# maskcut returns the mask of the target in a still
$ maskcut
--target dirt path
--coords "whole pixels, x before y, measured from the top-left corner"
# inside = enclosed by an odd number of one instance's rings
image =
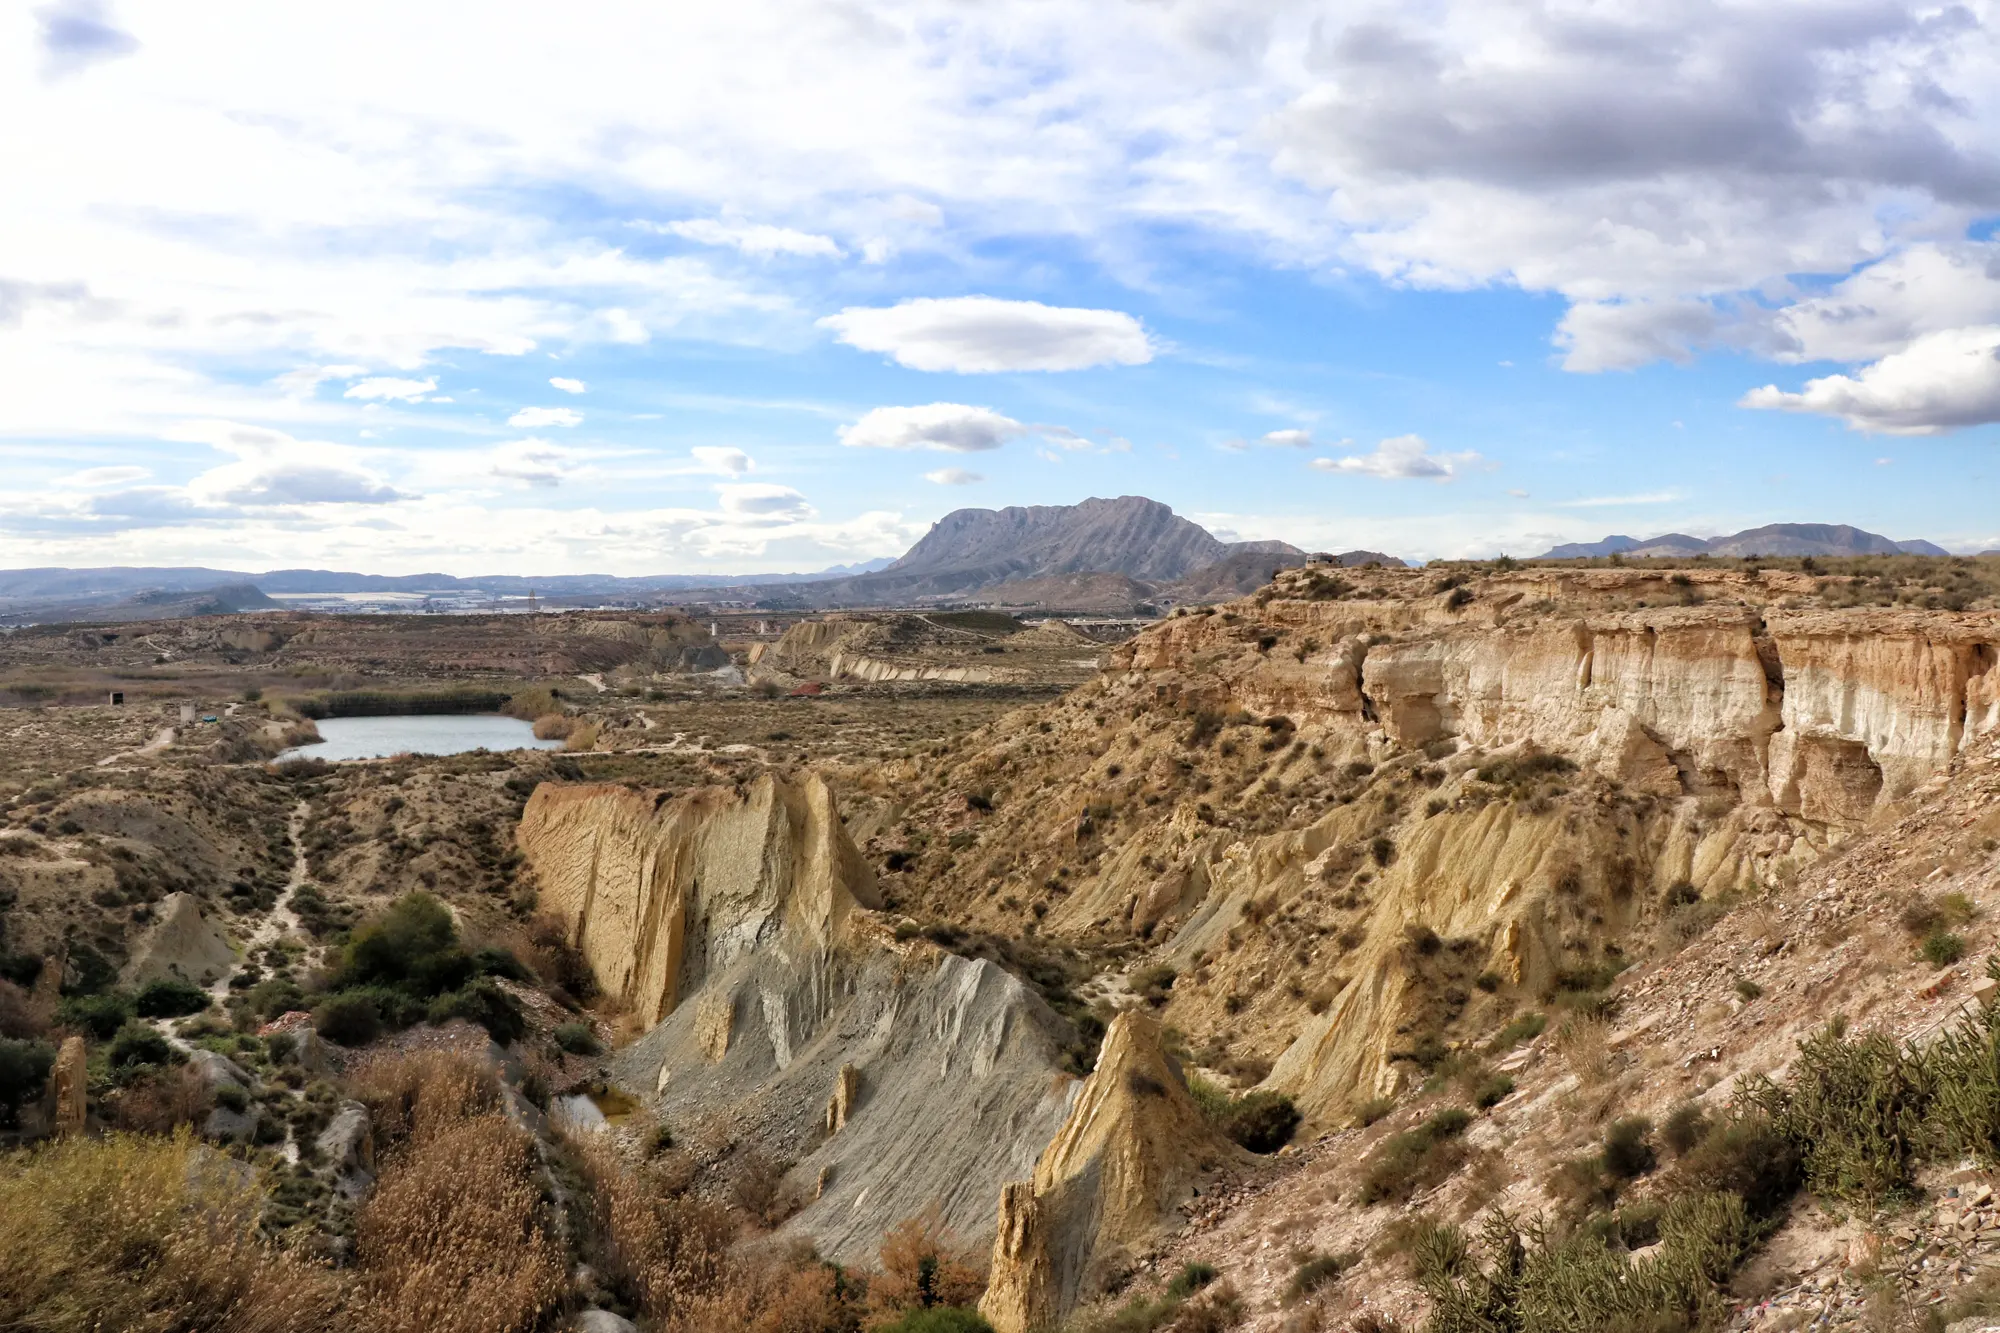
[[[120,760],[136,758],[158,753],[170,747],[176,741],[176,732],[174,726],[161,727],[146,744],[136,749],[120,752],[97,760],[97,766],[104,767]]]

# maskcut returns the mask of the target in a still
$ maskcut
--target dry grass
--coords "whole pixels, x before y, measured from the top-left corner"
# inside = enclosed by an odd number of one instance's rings
[[[384,1333],[422,1328],[433,1333],[522,1333],[537,1326],[567,1289],[563,1248],[551,1231],[531,1139],[498,1115],[486,1114],[445,1126],[422,1117],[423,1100],[418,1100],[420,1130],[384,1171],[381,1183],[357,1217],[356,1252],[365,1296],[353,1310],[358,1325]]]
[[[119,1127],[129,1131],[154,1134],[169,1134],[182,1126],[196,1126],[205,1119],[212,1105],[211,1094],[201,1074],[191,1065],[162,1071],[132,1084],[118,1094],[115,1101],[115,1118]]]
[[[168,1138],[115,1134],[102,1139],[73,1139],[0,1162],[0,1327],[46,1333],[97,1333],[110,1329],[169,1333],[312,1333],[335,1329],[343,1285],[328,1271],[273,1250],[256,1233],[260,1191],[248,1170],[201,1146],[185,1131]]]
[[[1570,1071],[1586,1086],[1600,1083],[1609,1073],[1608,1024],[1601,1019],[1580,1015],[1567,1019],[1557,1030],[1554,1037],[1555,1048]]]
[[[464,1121],[497,1110],[501,1099],[495,1074],[477,1058],[449,1051],[377,1055],[357,1067],[348,1077],[349,1091],[369,1108],[378,1148],[388,1150],[407,1140],[416,1143]]]
[[[945,1230],[938,1210],[934,1207],[922,1215],[904,1220],[887,1234],[880,1250],[881,1272],[869,1284],[868,1300],[870,1328],[893,1323],[909,1310],[917,1308],[974,1306],[984,1293],[988,1277],[980,1257],[963,1246]]]
[[[714,1328],[733,1326],[712,1308],[729,1288],[746,1295],[744,1284],[733,1282],[728,1250],[740,1229],[737,1219],[718,1205],[671,1191],[645,1167],[633,1168],[621,1162],[607,1144],[593,1140],[576,1144],[580,1164],[590,1188],[584,1221],[598,1274],[651,1317],[675,1327]],[[703,1317],[721,1322],[687,1322],[703,1311]]]

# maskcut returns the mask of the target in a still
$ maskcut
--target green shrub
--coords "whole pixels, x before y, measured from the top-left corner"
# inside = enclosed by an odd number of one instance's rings
[[[1937,930],[1925,937],[1922,943],[1921,952],[1925,959],[1935,966],[1942,967],[1957,963],[1965,956],[1967,946],[1963,937],[1950,931]]]
[[[1475,1105],[1482,1110],[1489,1109],[1503,1100],[1515,1090],[1516,1084],[1511,1076],[1504,1074],[1494,1074],[1481,1082],[1475,1090],[1473,1098]]]
[[[1731,1194],[1740,1198],[1753,1220],[1774,1218],[1802,1183],[1803,1171],[1800,1149],[1762,1113],[1752,1108],[1741,1110],[1716,1123],[1681,1158],[1676,1167],[1677,1182],[1694,1190]]]
[[[161,1065],[172,1063],[175,1053],[167,1038],[154,1028],[133,1019],[118,1030],[110,1045],[109,1062],[114,1069],[125,1069],[144,1064]]]
[[[1748,1100],[1768,1115],[1776,1132],[1798,1147],[1807,1185],[1817,1192],[1835,1198],[1878,1202],[1909,1192],[1933,1082],[1925,1060],[1880,1032],[1849,1040],[1832,1024],[1801,1043],[1788,1085],[1782,1088],[1763,1079],[1747,1087]]]
[[[55,1059],[55,1049],[46,1042],[8,1039],[0,1039],[0,1124],[12,1124],[19,1107],[33,1100],[41,1094]]]
[[[1190,1262],[1184,1266],[1168,1284],[1166,1290],[1168,1297],[1182,1301],[1211,1283],[1218,1277],[1218,1271],[1213,1266],[1199,1262]]]
[[[97,1041],[109,1041],[135,1013],[133,998],[124,991],[109,991],[100,993],[67,997],[61,1001],[58,1012],[59,1022],[65,1026],[78,1029]]]
[[[591,1056],[598,1054],[602,1048],[589,1024],[575,1021],[562,1024],[554,1029],[553,1039],[558,1047],[572,1054]]]
[[[1303,1117],[1287,1095],[1269,1091],[1255,1091],[1234,1101],[1218,1124],[1225,1134],[1244,1148],[1259,1154],[1273,1153],[1289,1141]]]
[[[216,1105],[239,1114],[246,1111],[250,1104],[250,1097],[246,1089],[236,1083],[225,1081],[218,1081],[213,1090],[213,1099]]]
[[[358,991],[333,995],[321,1004],[315,1015],[315,1026],[322,1038],[347,1046],[363,1046],[379,1037],[383,1029],[382,1017],[372,998]]]
[[[1674,1107],[1661,1126],[1660,1136],[1670,1152],[1677,1158],[1684,1155],[1700,1142],[1710,1127],[1709,1118],[1697,1102],[1683,1101]]]
[[[210,1006],[210,996],[201,988],[188,981],[175,977],[157,979],[146,984],[139,992],[134,1003],[135,1012],[140,1016],[159,1018],[187,1016],[201,1012]]]
[[[1464,1150],[1458,1140],[1471,1120],[1470,1114],[1458,1107],[1439,1111],[1416,1128],[1388,1137],[1366,1160],[1358,1201],[1364,1206],[1386,1201],[1406,1199],[1418,1190],[1437,1185],[1454,1173],[1464,1160]]]
[[[1618,1181],[1629,1181],[1652,1171],[1658,1162],[1650,1140],[1653,1125],[1645,1117],[1628,1117],[1616,1121],[1607,1129],[1602,1150],[1602,1159],[1606,1172]]]
[[[462,1017],[483,1027],[493,1039],[503,1045],[520,1039],[526,1033],[526,1021],[519,1003],[490,978],[480,977],[455,991],[438,997],[431,1002],[427,1015],[430,1022],[440,1024]]]
[[[1283,1294],[1285,1304],[1294,1304],[1337,1280],[1358,1261],[1359,1256],[1351,1251],[1338,1255],[1314,1254],[1302,1259],[1296,1266]]]
[[[1504,1027],[1488,1043],[1486,1049],[1489,1054],[1499,1055],[1538,1036],[1547,1028],[1547,1017],[1539,1013],[1529,1013],[1515,1018]]]
[[[1762,987],[1753,981],[1746,978],[1739,978],[1734,981],[1733,987],[1737,995],[1747,1003],[1760,998],[1764,992]]]
[[[373,985],[396,988],[425,999],[459,989],[472,979],[477,969],[473,957],[460,946],[450,911],[428,894],[413,892],[397,900],[382,916],[357,930],[345,950],[342,966],[334,981],[336,990]]]

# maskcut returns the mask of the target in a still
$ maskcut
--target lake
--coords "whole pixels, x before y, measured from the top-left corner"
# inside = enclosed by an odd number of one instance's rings
[[[307,757],[335,761],[378,758],[404,753],[443,755],[479,750],[560,749],[563,741],[535,739],[530,721],[494,714],[335,717],[316,722],[323,742],[292,748],[279,756],[279,760]]]

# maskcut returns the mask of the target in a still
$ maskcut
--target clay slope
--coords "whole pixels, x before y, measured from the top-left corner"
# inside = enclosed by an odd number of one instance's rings
[[[542,902],[565,919],[600,980],[656,1027],[614,1059],[619,1082],[643,1098],[679,1140],[738,1170],[755,1158],[787,1170],[787,1186],[807,1204],[787,1225],[841,1263],[871,1261],[888,1228],[935,1205],[949,1228],[969,1244],[991,1236],[1001,1183],[1025,1173],[1061,1122],[1078,1083],[1060,1072],[1067,1027],[1031,990],[992,963],[954,957],[921,940],[898,941],[873,912],[873,880],[848,841],[826,786],[815,778],[798,787],[766,776],[746,794],[711,788],[675,798],[607,786],[540,786],[528,804],[519,839],[542,885]]]
[[[1440,586],[1434,574],[1303,568],[1217,613],[1175,617],[1113,652],[1105,675],[1034,716],[1017,716],[969,739],[947,766],[881,775],[878,789],[896,816],[870,850],[902,852],[884,886],[899,906],[1005,931],[1024,924],[1174,973],[1163,1011],[1209,1065],[1288,1093],[1321,1118],[1420,1075],[1422,1053],[1465,1040],[1521,1005],[1599,989],[1693,899],[1726,899],[1787,882],[1856,830],[1894,814],[1970,745],[1999,734],[1996,613],[1783,610],[1817,588],[1810,577],[1726,572],[1506,571]]]

